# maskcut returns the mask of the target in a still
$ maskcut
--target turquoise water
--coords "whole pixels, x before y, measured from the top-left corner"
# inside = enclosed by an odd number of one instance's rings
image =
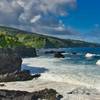
[[[62,82],[66,82],[68,83],[84,85],[98,88],[99,90],[100,88],[100,66],[98,65],[96,65],[96,63],[100,58],[100,48],[69,48],[65,49],[66,52],[64,53],[65,57],[66,58],[57,59],[59,58],[55,58],[54,59],[53,54],[48,55],[44,55],[36,58],[30,58],[24,59],[24,65],[21,67],[29,69],[32,71],[30,68],[30,67],[32,68],[33,67],[37,68],[45,68],[45,70],[43,73],[43,69],[42,70],[40,73],[42,73],[42,77],[40,78],[52,81]],[[91,53],[96,54],[95,56],[91,58],[87,58],[85,57],[86,53]],[[77,52],[77,54],[75,55],[72,54],[72,52]],[[25,65],[26,63],[28,67],[25,67]]]

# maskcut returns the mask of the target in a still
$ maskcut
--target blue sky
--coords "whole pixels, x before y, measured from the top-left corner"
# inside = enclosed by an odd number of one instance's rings
[[[77,8],[72,12],[71,12],[69,16],[68,16],[64,19],[65,23],[65,24],[70,25],[78,29],[82,32],[86,32],[90,30],[92,28],[97,24],[99,25],[100,23],[100,0],[77,0]]]
[[[100,0],[0,0],[0,25],[8,26],[17,28],[22,29],[27,31],[36,32],[42,34],[51,35],[57,37],[69,39],[76,39],[88,41],[93,42],[99,42],[100,44],[100,4]]]

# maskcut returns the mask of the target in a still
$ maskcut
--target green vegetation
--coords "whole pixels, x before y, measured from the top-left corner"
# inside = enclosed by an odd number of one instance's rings
[[[59,48],[64,47],[83,47],[81,46],[87,47],[91,47],[100,46],[99,44],[93,43],[83,42],[85,41],[74,40],[66,39],[68,40],[62,39],[60,39],[48,36],[36,34],[37,33],[31,33],[16,29],[12,28],[4,27],[0,27],[0,48],[11,47],[11,48],[19,46],[25,46],[37,48],[57,48],[61,47]]]

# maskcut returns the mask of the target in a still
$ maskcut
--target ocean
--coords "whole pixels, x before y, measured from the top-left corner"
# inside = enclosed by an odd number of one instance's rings
[[[62,54],[65,55],[65,58],[54,58],[54,55],[52,54],[48,54],[42,55],[38,57],[34,58],[24,58],[23,61],[22,70],[24,69],[28,69],[30,70],[32,74],[39,73],[41,73],[42,76],[41,77],[42,80],[46,80],[50,81],[59,82],[67,83],[79,85],[90,86],[88,87],[100,89],[100,65],[96,65],[96,63],[99,59],[100,61],[100,48],[89,48],[83,47],[85,48],[64,48],[65,53]],[[87,58],[87,57],[84,56],[88,53],[95,54],[95,56]],[[76,52],[76,54],[72,54],[72,52]]]

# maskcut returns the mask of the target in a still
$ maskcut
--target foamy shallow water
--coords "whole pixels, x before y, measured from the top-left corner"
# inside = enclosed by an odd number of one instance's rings
[[[93,65],[87,65],[83,63],[84,64],[78,64],[68,63],[67,60],[71,58],[60,59],[54,58],[51,56],[50,57],[44,56],[40,56],[42,57],[32,58],[27,58],[23,59],[23,62],[22,69],[27,69],[31,70],[31,72],[32,74],[40,72],[42,76],[41,75],[41,80],[51,81],[58,82],[73,84],[78,85],[82,85],[95,88],[100,89],[100,70],[99,66]],[[34,71],[35,68],[35,73]]]
[[[83,95],[68,95],[67,93],[79,87],[84,87],[84,86],[88,88],[95,88],[100,89],[99,86],[100,83],[99,66],[86,64],[85,63],[81,64],[78,63],[76,64],[72,62],[74,61],[70,62],[71,61],[73,57],[67,57],[63,59],[59,59],[55,58],[51,55],[52,56],[42,56],[34,58],[25,58],[23,59],[22,70],[24,69],[28,69],[30,70],[32,74],[37,73],[41,73],[42,76],[36,80],[34,79],[30,81],[16,82],[9,82],[3,83],[7,86],[3,87],[0,87],[0,89],[4,89],[15,90],[27,91],[31,92],[41,90],[47,88],[52,88],[56,90],[56,91],[62,95],[63,95],[63,99],[61,100],[100,100],[100,96],[100,95],[89,95],[91,96]],[[99,99],[97,99],[98,97]]]
[[[32,74],[40,72],[42,76],[37,80],[36,81],[32,80],[33,81],[25,84],[29,85],[27,87],[23,85],[25,89],[33,91],[31,90],[35,89],[33,90],[38,90],[46,88],[52,88],[56,90],[61,94],[64,96],[62,100],[92,100],[90,99],[96,100],[94,99],[99,98],[98,100],[100,99],[100,96],[96,96],[92,95],[93,96],[79,95],[68,95],[67,93],[78,87],[84,87],[84,86],[88,88],[95,88],[99,90],[100,90],[100,73],[99,66],[94,65],[96,64],[90,65],[92,64],[86,64],[85,62],[81,64],[78,63],[76,64],[72,62],[69,61],[72,60],[71,57],[67,57],[63,59],[59,59],[55,58],[51,55],[52,56],[43,56],[35,58],[27,58],[23,59],[23,62],[22,69],[28,69],[30,70]],[[35,68],[35,73],[34,71]],[[29,88],[30,87],[32,88]]]

